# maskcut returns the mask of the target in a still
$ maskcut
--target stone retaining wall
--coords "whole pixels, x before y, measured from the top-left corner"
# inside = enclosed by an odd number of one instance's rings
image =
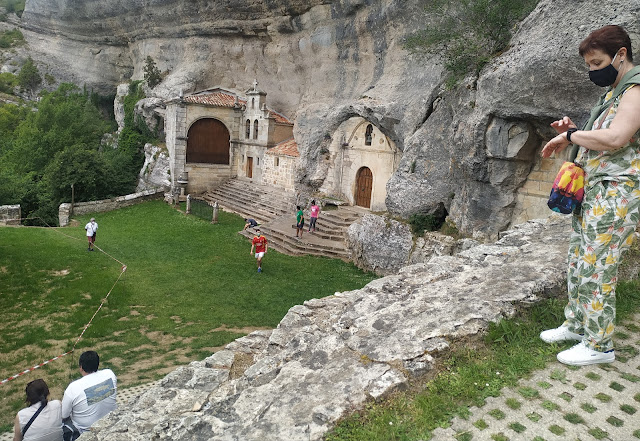
[[[2,205],[0,208],[0,224],[7,225],[19,225],[21,218],[21,209],[20,205]]]
[[[83,215],[89,213],[106,212],[133,205],[150,200],[164,199],[165,189],[153,189],[105,200],[75,203],[73,207],[73,215]],[[64,203],[59,206],[59,226],[63,227],[69,225],[71,205],[70,203]]]

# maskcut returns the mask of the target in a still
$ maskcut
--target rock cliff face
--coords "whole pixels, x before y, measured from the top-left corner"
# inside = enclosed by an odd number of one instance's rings
[[[517,193],[530,172],[542,142],[549,135],[548,122],[567,113],[578,120],[583,118],[600,90],[589,83],[576,47],[589,31],[604,24],[619,23],[632,31],[638,29],[640,0],[542,0],[536,10],[521,24],[509,48],[479,74],[452,91],[442,89],[442,68],[438,56],[412,55],[403,48],[404,37],[430,23],[425,0],[275,0],[263,1],[163,0],[141,1],[89,0],[28,0],[20,23],[35,58],[58,78],[113,93],[117,83],[141,77],[145,59],[149,54],[168,76],[153,92],[163,98],[215,85],[243,91],[256,77],[269,96],[270,104],[296,120],[295,134],[301,153],[297,182],[301,190],[318,188],[327,172],[320,159],[336,128],[349,117],[362,116],[378,126],[403,152],[399,167],[387,186],[387,207],[392,214],[403,216],[445,208],[462,232],[491,237],[511,224]]]

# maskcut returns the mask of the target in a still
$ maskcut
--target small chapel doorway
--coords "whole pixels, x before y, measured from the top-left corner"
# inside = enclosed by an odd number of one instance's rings
[[[371,198],[373,183],[373,176],[371,170],[367,167],[361,167],[358,171],[356,177],[356,205],[361,206],[366,208],[370,208],[371,202]]]
[[[248,155],[247,159],[246,170],[246,175],[248,178],[252,178],[253,176],[253,157],[249,157]]]

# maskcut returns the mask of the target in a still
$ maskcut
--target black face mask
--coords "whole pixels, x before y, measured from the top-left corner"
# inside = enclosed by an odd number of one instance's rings
[[[613,59],[611,63],[607,66],[601,69],[589,71],[589,77],[592,82],[598,86],[603,87],[610,86],[614,83],[616,79],[618,74],[618,70],[614,68],[613,63],[618,54],[616,54]]]

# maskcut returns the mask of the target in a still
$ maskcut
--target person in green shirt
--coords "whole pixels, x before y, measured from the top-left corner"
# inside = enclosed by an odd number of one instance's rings
[[[304,227],[304,214],[302,208],[299,206],[297,206],[296,223],[296,238],[302,238],[303,231]]]

